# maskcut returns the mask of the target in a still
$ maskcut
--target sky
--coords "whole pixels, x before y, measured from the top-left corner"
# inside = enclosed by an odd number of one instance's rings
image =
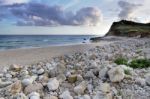
[[[109,29],[114,21],[125,20],[131,20],[133,21],[145,23],[150,22],[150,0],[0,0],[0,34],[21,34],[25,35],[32,34],[30,35],[37,34],[43,34],[43,35],[47,34],[51,35],[52,34],[57,35],[55,34],[60,34],[75,35],[73,34],[82,35],[104,35]]]

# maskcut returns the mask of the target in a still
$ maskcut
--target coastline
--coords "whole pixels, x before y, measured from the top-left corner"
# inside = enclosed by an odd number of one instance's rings
[[[0,56],[3,54],[7,62],[14,62],[16,63],[6,68],[0,73],[1,80],[0,84],[0,97],[5,97],[1,99],[18,99],[19,97],[27,99],[32,99],[33,97],[37,97],[33,99],[96,99],[150,99],[150,65],[150,39],[146,38],[141,39],[131,38],[125,38],[121,40],[107,41],[101,41],[97,43],[86,44],[67,46],[51,47],[45,48],[31,49],[4,51]],[[32,61],[34,64],[26,65],[19,65],[18,63],[22,61],[29,64]],[[120,64],[120,60],[119,59],[119,64],[115,61],[117,58],[123,60],[123,63]],[[144,63],[138,63],[133,59],[140,59],[140,61],[144,61]],[[52,59],[46,62],[42,61],[43,60],[46,60],[47,57]],[[135,62],[138,68],[132,67]],[[43,59],[37,62],[33,62],[39,60],[39,59]],[[61,56],[63,57],[56,57]],[[10,58],[10,60],[7,59]]]
[[[10,66],[11,64],[28,65],[40,62],[40,61],[44,62],[42,61],[47,61],[53,58],[54,57],[56,57],[64,55],[73,54],[77,52],[81,52],[88,51],[90,49],[100,45],[106,44],[108,42],[102,41],[104,42],[95,43],[91,43],[75,44],[62,45],[56,46],[52,46],[36,48],[30,48],[16,49],[4,50],[0,51],[0,68],[2,71],[2,68],[6,66]]]

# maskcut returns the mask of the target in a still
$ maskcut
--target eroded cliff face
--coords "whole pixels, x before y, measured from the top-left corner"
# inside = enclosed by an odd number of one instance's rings
[[[150,23],[145,24],[143,23],[138,23],[130,21],[122,20],[118,22],[114,22],[111,27],[109,31],[106,35],[107,36],[118,36],[133,37],[138,37],[142,38],[145,37],[150,37]]]

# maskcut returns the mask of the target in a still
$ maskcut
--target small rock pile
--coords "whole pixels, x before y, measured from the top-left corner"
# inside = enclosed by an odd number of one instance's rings
[[[137,53],[137,50],[142,49],[150,49],[150,39],[144,39],[138,40],[134,39],[132,40],[123,41],[119,42],[115,42],[104,46],[99,46],[84,53],[76,53],[72,55],[66,55],[59,57],[55,58],[48,62],[40,62],[36,64],[29,66],[22,66],[13,64],[8,68],[6,67],[0,75],[0,99],[150,99],[150,68],[138,69],[133,69],[125,65],[118,65],[114,63],[114,59],[119,56],[122,56],[127,58],[130,60],[134,58],[144,58],[146,54],[142,51]],[[123,71],[127,70],[131,73],[127,74]]]

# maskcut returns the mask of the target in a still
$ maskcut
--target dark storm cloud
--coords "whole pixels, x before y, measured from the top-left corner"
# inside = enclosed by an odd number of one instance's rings
[[[75,13],[71,11],[69,12],[64,10],[62,6],[49,6],[44,4],[36,3],[22,3],[22,4],[4,5],[3,7],[7,8],[12,14],[12,15],[16,17],[18,21],[15,23],[20,26],[26,25],[31,26],[29,25],[38,26],[50,26],[67,25],[93,25],[91,26],[97,25],[100,21],[102,16],[99,9],[95,7],[90,7],[82,8]]]
[[[131,18],[131,14],[133,14],[136,9],[141,6],[143,5],[139,4],[134,4],[124,1],[119,1],[118,3],[119,7],[120,5],[121,11],[118,16],[120,19],[130,19]]]

